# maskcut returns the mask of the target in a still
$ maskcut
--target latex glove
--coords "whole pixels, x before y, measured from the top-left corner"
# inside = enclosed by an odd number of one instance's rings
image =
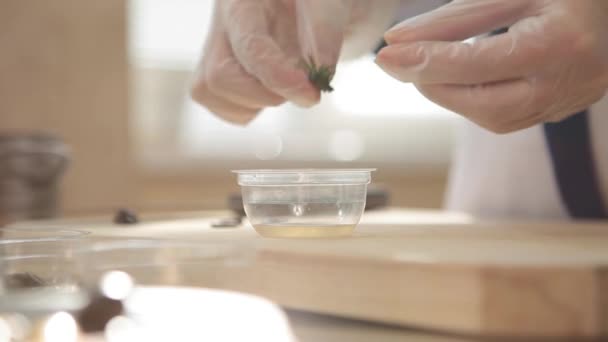
[[[311,59],[318,65],[325,65],[335,69],[345,37],[350,34],[355,24],[369,18],[373,1],[364,0],[217,0],[215,4],[212,28],[205,47],[192,90],[192,97],[222,118],[237,123],[248,123],[261,109],[288,101],[307,108],[319,102],[321,93],[312,85],[301,62]],[[376,38],[387,28],[379,27]],[[392,0],[386,3],[397,3]]]
[[[384,34],[389,45],[377,55],[377,62],[387,73],[404,82],[413,82],[427,98],[470,119],[481,126],[498,133],[511,132],[544,122],[560,120],[588,107],[603,97],[608,86],[608,0],[457,0],[440,8],[399,24]],[[510,27],[509,33],[478,39],[471,43],[463,43],[465,39],[501,28]]]

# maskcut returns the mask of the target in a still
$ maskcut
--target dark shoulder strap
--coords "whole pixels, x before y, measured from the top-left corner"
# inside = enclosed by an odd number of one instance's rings
[[[544,130],[548,147],[550,152],[555,176],[563,202],[572,218],[600,219],[607,218],[606,212],[600,188],[594,160],[589,126],[588,111],[584,111],[557,123],[550,123],[544,124]]]
[[[599,182],[594,160],[589,125],[589,111],[582,111],[558,123],[547,123],[543,125],[546,140],[552,163],[554,174],[561,198],[571,217],[579,219],[601,219],[608,218],[600,189]],[[492,33],[499,34],[508,32],[508,28],[503,28]]]

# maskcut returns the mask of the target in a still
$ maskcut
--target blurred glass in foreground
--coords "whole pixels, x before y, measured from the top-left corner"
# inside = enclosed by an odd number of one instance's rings
[[[5,229],[7,239],[0,240],[0,341],[33,341],[56,342],[87,341],[90,336],[102,336],[107,341],[237,341],[250,340],[290,342],[295,340],[284,314],[277,306],[262,298],[228,291],[208,289],[246,277],[248,265],[255,259],[255,247],[232,242],[193,242],[143,239],[93,238],[84,232],[61,230]]]

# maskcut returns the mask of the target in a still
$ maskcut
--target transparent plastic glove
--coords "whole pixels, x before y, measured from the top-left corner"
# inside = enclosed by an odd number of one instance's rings
[[[320,100],[320,91],[310,81],[304,63],[314,61],[317,67],[326,66],[334,72],[345,37],[351,30],[351,26],[368,18],[373,1],[365,0],[217,0],[215,5],[212,28],[204,49],[204,54],[197,73],[192,91],[193,98],[219,116],[229,121],[243,124],[251,121],[261,109],[288,101],[307,108]]]
[[[384,34],[389,45],[378,54],[377,62],[387,73],[404,82],[413,82],[427,98],[470,119],[481,126],[498,133],[504,133],[526,128],[539,123],[560,120],[588,107],[603,97],[608,86],[608,0],[457,0],[440,8],[399,24]],[[461,42],[466,39],[493,31],[503,27],[510,27],[508,33],[476,39],[471,43]]]

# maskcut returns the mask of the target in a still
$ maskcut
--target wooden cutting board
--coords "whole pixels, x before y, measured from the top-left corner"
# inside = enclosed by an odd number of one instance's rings
[[[500,336],[600,337],[608,334],[608,224],[590,223],[475,222],[464,216],[451,214],[391,210],[367,214],[353,238],[314,240],[261,239],[247,224],[237,228],[213,229],[210,224],[218,215],[190,214],[186,217],[174,216],[167,220],[150,220],[131,227],[118,227],[106,222],[81,220],[46,222],[37,226],[89,230],[95,236],[147,237],[247,243],[258,248],[255,257],[249,265],[238,271],[214,272],[212,278],[199,268],[190,266],[179,267],[182,274],[176,284],[219,287],[262,295],[286,307],[336,315],[460,333]]]

